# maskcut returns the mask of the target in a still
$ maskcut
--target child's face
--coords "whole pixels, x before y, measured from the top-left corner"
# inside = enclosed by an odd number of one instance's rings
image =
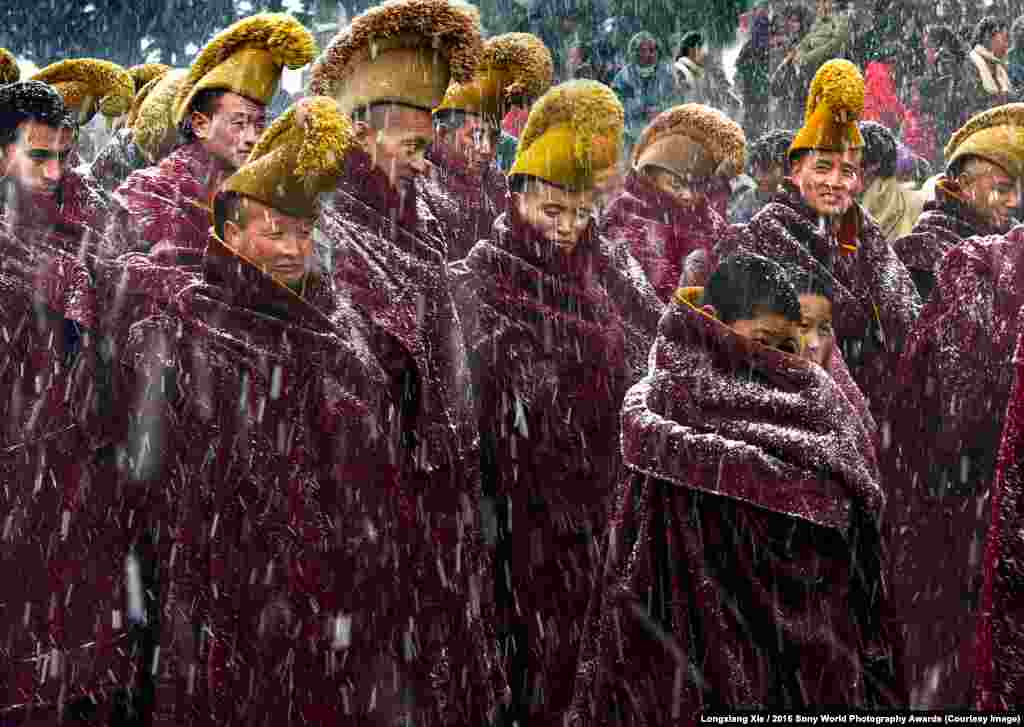
[[[829,362],[834,344],[834,332],[832,326],[832,302],[820,295],[812,294],[800,294],[799,299],[801,306],[802,318],[799,328],[801,348],[801,355],[806,359],[812,361],[826,369]]]
[[[795,355],[799,353],[798,324],[777,313],[762,313],[753,319],[742,319],[733,322],[730,327],[740,335],[753,339],[762,345]]]

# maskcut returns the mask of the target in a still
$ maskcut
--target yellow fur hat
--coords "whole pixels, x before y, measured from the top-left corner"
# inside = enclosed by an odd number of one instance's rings
[[[134,94],[134,84],[131,77],[123,67],[105,60],[85,58],[65,60],[50,65],[35,74],[31,79],[49,84],[60,93],[68,110],[76,115],[80,124],[87,124],[99,110],[107,117],[117,117],[129,111]]]
[[[221,192],[233,192],[258,201],[293,217],[312,218],[317,214],[316,203],[321,193],[334,189],[343,170],[346,154],[355,142],[351,121],[340,110],[335,100],[327,97],[311,97],[297,103],[271,125],[263,134],[244,165],[225,182]]]
[[[354,18],[351,25],[336,36],[313,68],[311,78],[311,93],[337,98],[344,114],[377,103],[396,103],[432,111],[441,101],[450,81],[463,82],[469,81],[477,67],[481,52],[479,17],[477,12],[444,0],[389,0]]]
[[[129,115],[128,124],[132,129],[132,139],[148,160],[154,164],[171,152],[177,139],[177,125],[174,120],[174,105],[181,87],[189,72],[187,68],[170,70],[161,76],[149,82],[137,96]]]
[[[458,110],[481,115],[499,123],[512,103],[521,103],[528,106],[550,88],[553,77],[553,62],[551,53],[540,39],[529,33],[510,33],[487,40],[484,44],[482,56],[476,73],[470,83],[450,83],[444,98],[435,113],[446,110]]]
[[[14,83],[20,80],[20,69],[14,56],[11,52],[4,48],[0,48],[0,85]]]
[[[265,106],[269,104],[276,92],[284,66],[294,69],[303,67],[312,61],[316,54],[316,43],[311,33],[292,16],[276,13],[262,13],[243,19],[217,34],[200,52],[190,67],[188,76],[180,88],[174,111],[175,124],[180,124],[187,116],[196,93],[206,89],[223,89],[246,97]]]
[[[863,111],[865,93],[863,76],[857,66],[847,60],[833,59],[822,65],[813,78],[806,103],[804,125],[797,133],[789,149],[789,155],[802,150],[842,151],[863,148],[864,142],[858,127],[858,122]]]
[[[1016,178],[1024,177],[1024,103],[1012,103],[987,110],[974,116],[960,129],[954,133],[944,150],[947,166],[967,156],[976,156],[999,166],[1010,176]]]
[[[593,80],[574,80],[555,86],[537,101],[532,108],[517,149],[517,155],[509,176],[523,175],[537,178],[558,186],[577,191],[593,188],[609,175],[617,171],[624,128],[623,107],[614,93],[606,86]]]
[[[690,103],[675,107],[659,114],[645,129],[633,151],[633,168],[639,171],[649,165],[661,167],[685,178],[735,177],[743,170],[746,156],[746,138],[740,126],[720,112],[705,105]]]
[[[127,70],[133,81],[136,95],[148,84],[155,79],[161,77],[171,70],[171,66],[160,63],[148,63],[132,66]]]

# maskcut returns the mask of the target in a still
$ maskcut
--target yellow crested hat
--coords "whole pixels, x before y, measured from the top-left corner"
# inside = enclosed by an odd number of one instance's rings
[[[133,81],[136,95],[144,88],[144,87],[155,79],[161,77],[171,70],[171,66],[160,63],[147,63],[129,67],[128,72]]]
[[[15,57],[11,52],[4,48],[0,48],[0,85],[14,83],[20,80],[20,70]]]
[[[476,72],[471,81],[464,83],[454,82],[450,84],[440,105],[433,111],[457,110],[481,115],[500,122],[511,104],[518,102],[528,106],[550,88],[553,77],[553,62],[551,52],[538,37],[527,33],[510,33],[487,40],[484,44],[482,55]]]
[[[469,81],[477,67],[481,51],[479,15],[471,9],[443,0],[387,0],[353,19],[350,25],[339,33],[313,67],[310,84],[312,93],[336,98],[344,114],[377,103],[395,103],[432,111],[442,100],[450,81],[463,82]]]
[[[133,141],[147,159],[154,164],[171,152],[176,142],[178,132],[174,117],[174,107],[179,91],[189,72],[187,68],[170,70],[149,82],[137,95],[129,114],[127,124],[131,127]]]
[[[263,134],[244,165],[224,183],[221,192],[233,192],[255,200],[293,217],[312,218],[317,214],[316,203],[320,194],[335,188],[338,178],[343,172],[346,155],[355,142],[351,121],[340,110],[335,100],[327,97],[311,97],[297,103],[274,122]]]
[[[967,121],[964,126],[954,133],[944,151],[948,167],[956,161],[968,156],[976,156],[999,166],[1010,176],[1016,178],[1024,177],[1024,103],[1011,103],[987,110],[976,115]]]
[[[309,64],[316,55],[316,43],[309,31],[290,15],[279,13],[262,13],[240,20],[219,33],[202,49],[191,66],[187,77],[179,90],[174,110],[174,124],[180,124],[188,116],[194,97],[203,89],[220,89],[238,94],[267,106],[276,93],[284,66],[297,69]]]
[[[593,80],[574,80],[553,87],[533,105],[519,143],[516,158],[508,176],[530,176],[561,187],[576,191],[591,189],[618,170],[624,127],[624,110],[616,95],[605,85]]]
[[[633,151],[632,162],[633,168],[639,171],[650,165],[661,167],[682,177],[699,178],[717,177],[734,178],[744,169],[746,154],[746,138],[740,126],[720,112],[702,104],[688,103],[662,112],[646,127]]]
[[[60,93],[68,110],[75,114],[80,124],[87,124],[99,110],[107,117],[117,117],[127,112],[131,105],[135,89],[131,77],[123,67],[109,61],[85,58],[65,60],[50,65],[36,73],[31,79],[49,84]]]
[[[812,81],[806,103],[804,125],[797,133],[789,149],[790,155],[802,150],[842,151],[861,148],[865,145],[857,124],[864,109],[865,90],[863,77],[857,66],[847,60],[832,59],[819,68]]]

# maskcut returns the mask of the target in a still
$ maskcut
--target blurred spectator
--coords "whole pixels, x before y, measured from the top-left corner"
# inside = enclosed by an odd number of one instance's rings
[[[1006,60],[1007,72],[1011,86],[1018,94],[1024,89],[1024,15],[1013,23],[1010,34],[1010,47]]]
[[[709,80],[704,63],[707,57],[707,51],[702,33],[694,31],[684,34],[675,52],[675,61],[672,68],[674,77],[676,93],[681,103],[686,102],[708,104],[710,95]]]
[[[845,0],[818,0],[815,21],[808,32],[797,45],[793,61],[803,78],[812,78],[820,66],[829,59],[847,57],[852,40],[851,27],[851,17]]]
[[[993,107],[1007,103],[1012,89],[1007,70],[1005,59],[1009,44],[1009,27],[1006,21],[993,16],[987,16],[980,21],[974,33],[972,49],[968,57],[969,76],[971,80],[969,87],[971,114]]]
[[[739,52],[736,61],[736,88],[742,101],[744,112],[744,132],[748,138],[755,138],[766,131],[770,126],[770,56],[771,22],[767,15],[759,14],[753,18],[750,37]]]
[[[969,107],[969,88],[971,84],[966,49],[948,25],[933,25],[926,28],[924,48],[927,61],[926,69],[919,81],[920,109],[934,124],[936,139],[936,153],[928,158],[933,162],[941,162],[941,151],[952,135],[971,115]]]
[[[920,91],[920,83],[914,83],[910,88],[910,100],[905,109],[901,134],[903,142],[914,154],[926,160],[932,160],[941,155],[934,120],[922,110],[922,99]]]
[[[625,141],[628,150],[636,142],[644,128],[660,111],[674,104],[674,92],[672,75],[665,63],[659,63],[659,47],[656,39],[650,32],[642,31],[631,38],[627,53],[627,63],[610,84],[622,103],[625,111]]]
[[[923,208],[925,200],[924,195],[915,190],[912,185],[902,182],[897,176],[897,142],[892,132],[883,125],[869,121],[858,124],[864,140],[863,163],[864,188],[862,196],[862,205],[877,222],[884,237],[890,241],[910,233]]]
[[[803,124],[805,88],[809,85],[810,79],[801,77],[794,62],[796,55],[796,47],[810,27],[812,20],[810,13],[801,5],[794,4],[783,7],[773,21],[771,44],[772,73],[770,83],[770,92],[773,98],[772,109],[772,118],[774,127],[797,128]]]
[[[876,49],[874,53],[876,59],[869,62],[865,70],[865,99],[862,120],[880,123],[897,132],[902,126],[906,111],[898,95],[896,82],[893,76],[894,65],[899,59],[902,50],[899,46],[891,44]]]
[[[778,189],[782,181],[789,173],[788,151],[795,133],[789,130],[774,130],[763,135],[748,145],[747,171],[756,185],[738,194],[728,208],[728,221],[735,223],[746,223],[764,206],[769,202]]]

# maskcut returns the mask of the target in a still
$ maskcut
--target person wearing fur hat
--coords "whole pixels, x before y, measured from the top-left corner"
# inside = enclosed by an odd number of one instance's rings
[[[134,67],[128,70],[135,84],[135,94],[129,111],[114,120],[113,127],[114,133],[89,166],[90,175],[108,192],[113,192],[131,173],[150,165],[147,157],[135,143],[133,123],[138,117],[140,107],[144,104],[149,95],[173,69],[163,64],[153,63]],[[178,70],[177,78],[188,71]],[[171,115],[168,108],[167,117]]]
[[[502,120],[513,105],[527,108],[550,87],[553,75],[551,53],[537,37],[524,33],[510,33],[487,40],[475,75],[471,83],[451,83],[442,102],[433,112],[434,142],[428,157],[430,172],[422,177],[422,189],[425,203],[446,230],[449,261],[461,259],[478,240],[488,236],[494,222],[506,209],[508,192],[504,177],[497,169],[495,161]]]
[[[20,80],[20,70],[16,58],[11,52],[4,48],[0,48],[0,85],[4,85],[16,82]]]
[[[877,418],[882,413],[889,386],[886,368],[892,365],[920,310],[920,301],[912,280],[875,223],[854,198],[861,185],[864,141],[857,124],[864,97],[863,78],[855,65],[846,60],[832,60],[820,67],[809,88],[804,126],[798,131],[789,150],[791,173],[774,199],[745,225],[735,226],[714,251],[719,259],[743,248],[783,262],[830,274],[834,278],[836,337],[853,377],[866,395]]]
[[[975,640],[982,573],[980,562],[990,521],[991,488],[1013,382],[1014,352],[1023,327],[1019,311],[1024,303],[1024,226],[1016,225],[1006,233],[957,238],[939,262],[931,294],[912,333],[898,367],[895,394],[904,405],[893,411],[891,463],[894,500],[889,519],[900,538],[893,541],[894,562],[900,566],[892,577],[900,618],[905,622],[907,679],[932,709],[968,706],[973,692]],[[978,173],[1003,180],[1002,188],[989,186],[991,205],[1002,205],[1018,192],[1021,148],[1020,104],[1011,104],[979,114],[950,141],[946,154],[970,164],[970,155],[980,153]],[[962,214],[945,223],[942,243],[981,217]],[[948,181],[936,190],[948,202]]]
[[[60,94],[52,87],[39,81],[24,81],[2,87],[0,97],[0,222],[18,234],[30,235],[34,231],[44,231],[50,243],[75,256],[89,256],[99,248],[108,225],[109,207],[105,196],[81,171],[71,168],[77,129],[74,117],[68,113]]]
[[[711,250],[725,232],[727,223],[712,206],[710,200],[728,191],[729,182],[743,168],[745,156],[745,138],[741,128],[721,113],[701,104],[685,104],[663,112],[645,129],[632,153],[632,169],[627,178],[624,192],[614,199],[602,221],[602,235],[613,243],[626,245],[640,263],[662,302],[667,303],[679,283],[685,258],[696,249]]]
[[[153,166],[133,172],[113,194],[118,206],[118,229],[123,231],[113,254],[134,250],[150,251],[162,245],[200,256],[206,247],[211,202],[223,181],[243,164],[266,125],[266,108],[276,92],[284,67],[299,68],[314,60],[316,44],[311,34],[294,18],[286,14],[262,13],[241,20],[216,35],[198,54],[184,78],[168,72],[145,97],[154,99],[152,114],[145,114],[141,103],[135,120],[146,127],[151,141],[142,143],[135,128],[133,138]],[[158,158],[169,136],[172,140],[175,127],[184,143],[163,159]],[[173,99],[166,96],[172,84],[177,84]],[[170,109],[171,127],[166,124],[167,103]]]
[[[412,496],[423,495],[416,532],[432,534],[418,541],[418,552],[436,559],[435,566],[448,575],[447,588],[421,590],[421,600],[436,607],[431,631],[420,633],[418,657],[412,664],[417,680],[416,699],[424,699],[431,673],[444,675],[432,693],[445,696],[452,718],[461,724],[484,724],[486,711],[494,707],[490,670],[469,666],[469,682],[462,683],[465,647],[460,638],[467,589],[479,587],[479,575],[460,562],[456,542],[472,547],[476,521],[464,519],[463,503],[479,503],[479,436],[473,412],[462,330],[449,287],[446,231],[431,214],[418,191],[420,177],[427,172],[426,151],[433,139],[432,110],[440,105],[451,82],[469,83],[478,66],[482,48],[477,14],[446,0],[389,0],[356,17],[332,42],[312,67],[311,92],[332,97],[354,121],[356,145],[348,155],[336,189],[325,202],[318,220],[323,255],[332,267],[335,287],[346,292],[378,326],[396,336],[415,359],[416,385],[407,395],[419,405],[412,436],[417,455],[402,484]],[[408,628],[409,618],[392,620],[396,629]]]
[[[971,236],[1001,234],[1010,230],[1020,199],[1020,182],[1024,174],[1024,104],[1016,103],[993,108],[973,117],[953,135],[945,149],[947,164],[945,173],[936,182],[933,201],[927,203],[910,234],[894,242],[894,248],[915,279],[922,297],[927,300],[933,290],[940,265],[947,252]]]
[[[725,259],[702,288],[680,288],[661,320],[649,375],[628,390],[621,411],[623,474],[614,494],[606,560],[587,614],[572,705],[563,723],[569,727],[612,727],[616,725],[692,725],[707,720],[703,712],[746,709],[799,711],[826,705],[868,710],[892,709],[904,701],[890,664],[896,650],[884,620],[886,597],[880,520],[885,502],[871,436],[860,413],[836,380],[815,363],[799,357],[801,303],[781,264],[745,251]]]
[[[616,173],[622,132],[622,108],[611,89],[595,81],[575,80],[554,87],[533,105],[508,179],[512,193],[509,212],[498,219],[490,236],[475,244],[466,258],[453,266],[455,295],[465,332],[482,439],[485,494],[500,505],[496,571],[499,636],[514,645],[508,666],[513,698],[508,723],[557,726],[570,698],[580,628],[597,566],[608,498],[618,470],[618,409],[631,376],[626,358],[626,330],[604,281],[602,244],[591,213],[602,181]]]

